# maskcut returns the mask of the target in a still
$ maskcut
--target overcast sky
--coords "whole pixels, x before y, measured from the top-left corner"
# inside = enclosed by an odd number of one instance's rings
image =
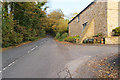
[[[49,3],[48,3],[50,7],[48,10],[48,13],[52,11],[53,10],[57,9],[61,9],[66,16],[68,17],[73,13],[78,12],[78,13],[82,10],[93,1],[95,0],[49,0]]]

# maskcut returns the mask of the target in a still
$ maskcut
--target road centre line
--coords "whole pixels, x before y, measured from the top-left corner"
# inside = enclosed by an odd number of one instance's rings
[[[2,69],[2,71],[0,71],[1,74],[3,70],[4,71],[9,67],[13,65],[17,60],[15,60],[15,61],[9,64],[9,65]],[[36,46],[29,51],[27,52],[29,53],[38,47],[39,46]]]

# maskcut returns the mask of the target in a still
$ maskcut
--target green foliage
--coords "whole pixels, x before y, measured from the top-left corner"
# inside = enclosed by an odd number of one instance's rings
[[[46,32],[43,28],[40,32],[40,36],[43,37],[45,37],[46,36]]]
[[[78,35],[76,35],[75,38],[78,39],[81,37]]]
[[[61,35],[59,32],[58,32],[55,37],[55,39],[59,39]]]
[[[56,24],[53,25],[52,28],[55,33],[59,32],[60,33],[68,32],[67,31],[68,25],[68,21],[67,21],[63,19],[59,19],[56,23]]]
[[[48,21],[47,18],[47,17],[46,13],[42,7],[45,5],[45,2],[38,2],[38,4],[35,4],[35,2],[12,2],[6,3],[8,2],[3,2],[2,13],[3,17],[2,18],[3,22],[2,29],[2,47],[16,46],[17,45],[23,42],[29,41],[33,41],[41,37],[45,37],[46,36],[46,32],[45,27],[48,25],[44,23]],[[46,7],[45,11],[47,9]],[[9,10],[8,8],[9,5]]]
[[[102,37],[102,33],[97,33],[97,34],[92,37]]]
[[[116,36],[120,36],[120,27],[117,27],[111,31],[114,32],[115,37]]]
[[[68,37],[64,39],[65,41],[69,42],[76,43],[76,41],[75,37]]]
[[[47,10],[48,6],[45,6],[46,2],[38,2],[37,4],[34,2],[12,2],[6,3],[8,2],[3,2],[2,13],[2,31],[2,46],[5,47],[14,46],[19,44],[23,42],[32,41],[33,41],[39,38],[44,37],[48,34],[50,33],[51,34],[56,35],[56,39],[63,41],[66,36],[67,38],[68,27],[68,20],[66,20],[64,19],[64,15],[62,11],[60,10],[56,10],[47,15],[46,12],[46,8]],[[60,35],[61,34],[63,35]]]
[[[102,36],[102,33],[98,33],[97,36]]]
[[[49,15],[48,13],[48,17],[56,20],[63,19],[64,19],[64,15],[62,11],[59,9],[52,11]]]
[[[68,33],[63,33],[60,37],[60,32],[57,36],[59,37],[57,39],[60,41],[64,41],[64,40],[68,35]]]
[[[29,41],[34,41],[38,39],[37,37],[31,37],[30,36]]]
[[[75,43],[76,43],[76,39],[79,39],[80,38],[78,34],[77,36],[70,36],[65,38],[64,41]]]
[[[21,43],[23,39],[22,35],[21,35],[18,33],[14,33],[9,36],[9,37],[11,45],[12,46],[14,46]]]
[[[3,38],[3,44],[2,42],[3,47],[15,46],[16,45],[20,44],[23,40],[23,36],[18,33],[12,32],[14,33],[10,33],[4,37]]]
[[[57,34],[58,31],[61,35],[62,34],[66,32],[68,32],[68,20],[64,19],[64,15],[62,11],[60,10],[56,10],[52,11],[49,15],[48,13],[49,24],[48,22],[49,25],[49,28],[53,29],[52,30],[51,29],[52,33]]]
[[[67,37],[68,35],[68,33],[63,33],[61,37],[63,39]]]

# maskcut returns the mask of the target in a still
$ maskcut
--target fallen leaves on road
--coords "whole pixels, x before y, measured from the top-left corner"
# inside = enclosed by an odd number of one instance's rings
[[[91,71],[94,75],[94,77],[99,78],[118,78],[119,74],[118,76],[119,71],[118,68],[119,68],[118,63],[118,54],[112,56],[101,58],[102,59],[97,59],[96,57],[91,60],[85,65],[83,66],[87,66],[91,69],[88,70],[92,70]]]

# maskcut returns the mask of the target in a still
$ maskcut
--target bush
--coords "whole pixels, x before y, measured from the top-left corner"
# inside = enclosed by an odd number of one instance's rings
[[[8,37],[3,37],[5,38],[1,38],[3,39],[2,42],[2,48],[8,47],[12,44],[8,42],[10,42],[10,41]]]
[[[120,36],[120,27],[118,27],[112,30],[112,33],[113,31],[115,36]]]
[[[65,38],[64,41],[75,43],[76,43],[76,39],[79,39],[80,38],[78,34],[77,36],[70,36]]]
[[[38,39],[37,37],[33,37],[29,38],[29,41],[34,41]]]
[[[40,36],[43,37],[45,37],[46,36],[46,32],[43,28],[40,32]]]
[[[55,37],[55,39],[59,39],[61,35],[60,34],[59,32],[58,32]]]
[[[15,46],[21,43],[22,43],[23,39],[23,36],[18,33],[14,32],[12,33],[6,34],[5,38],[3,35],[2,42],[2,46],[3,48],[11,46]]]
[[[68,35],[68,33],[63,33],[61,36],[59,32],[58,32],[55,37],[55,39],[58,39],[60,41],[64,41],[64,40]]]
[[[64,39],[65,41],[69,42],[76,43],[76,41],[75,37],[68,37]]]
[[[19,44],[23,41],[23,36],[22,35],[18,33],[13,33],[15,34],[11,34],[9,37],[11,45],[11,46],[15,46]]]
[[[60,41],[64,41],[64,40],[68,35],[68,33],[66,33],[62,34],[62,36],[60,37]]]
[[[79,39],[80,38],[78,34],[77,36],[73,36],[77,39]]]
[[[63,39],[67,37],[68,35],[68,33],[63,33],[65,34],[62,34],[61,38]]]
[[[102,33],[97,33],[97,34],[92,37],[98,37],[102,36]]]

